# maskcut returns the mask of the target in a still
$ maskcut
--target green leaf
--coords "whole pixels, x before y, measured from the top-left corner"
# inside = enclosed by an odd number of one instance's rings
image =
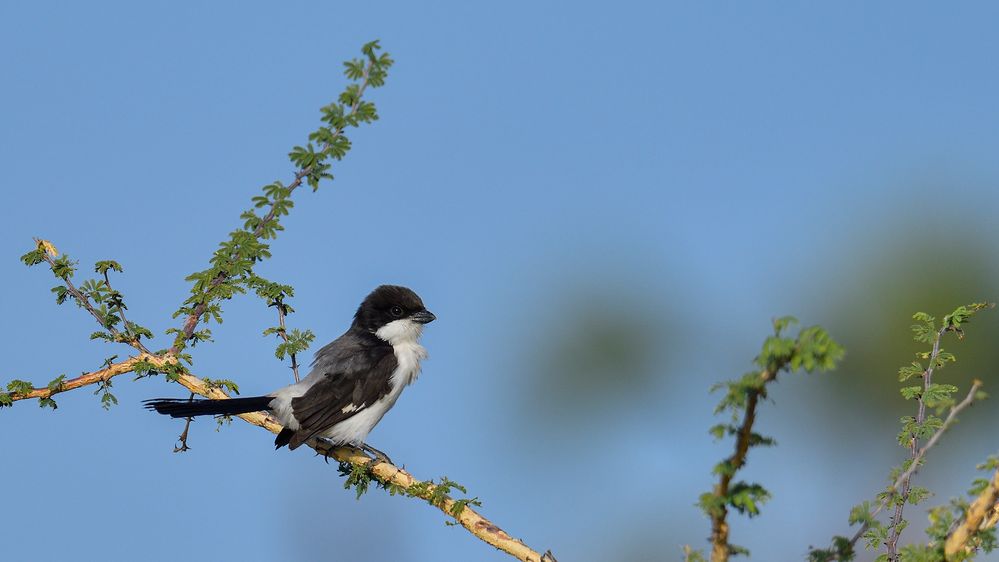
[[[66,378],[66,375],[62,374],[57,377],[48,383],[47,386],[48,389],[53,392],[59,391],[61,389],[62,385]]]
[[[104,260],[96,262],[95,267],[95,272],[103,275],[107,273],[107,271],[112,270],[119,273],[123,272],[123,268],[118,262],[111,260]]]

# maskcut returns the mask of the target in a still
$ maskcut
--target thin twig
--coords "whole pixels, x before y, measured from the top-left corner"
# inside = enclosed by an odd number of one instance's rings
[[[282,340],[287,344],[289,340],[287,333],[285,318],[286,314],[286,306],[283,302],[283,300],[279,300],[274,304],[278,312],[280,329],[278,333]],[[295,382],[300,382],[296,353],[290,353],[291,365]]]
[[[127,344],[143,353],[150,353],[137,338],[123,337],[119,331],[113,326],[107,326],[105,317],[94,307],[89,298],[80,291],[73,283],[69,276],[63,276],[59,278],[65,283],[68,292],[72,295],[79,305],[89,312],[101,326],[108,330],[116,340]],[[45,260],[52,269],[56,266],[55,261],[49,251],[46,248],[42,253]],[[42,241],[36,238],[36,244]]]
[[[140,350],[148,353],[148,351],[140,341],[138,337],[131,332],[128,321],[125,314],[125,308],[121,303],[115,307],[120,317],[129,342],[134,342],[133,346]],[[114,292],[110,282],[108,271],[106,268],[103,274],[103,276],[109,291]]]
[[[886,508],[894,492],[897,492],[904,482],[910,479],[915,475],[922,464],[923,459],[931,448],[939,441],[942,436],[956,421],[959,413],[974,403],[976,393],[982,387],[982,382],[975,379],[966,397],[959,403],[950,408],[948,415],[941,426],[919,450],[913,458],[908,468],[896,478],[888,490],[890,493],[885,498],[871,513],[869,519],[874,519]],[[849,542],[852,549],[856,544],[869,528],[869,523],[865,522],[861,526],[851,538]],[[829,562],[839,560],[834,554],[831,558],[825,559]]]
[[[886,546],[889,562],[898,562],[899,557],[897,544],[902,531],[903,512],[911,491],[911,480],[917,460],[917,456],[920,450],[919,438],[916,433],[910,433],[910,467],[895,482],[900,484],[900,496],[895,502],[895,509],[889,524],[890,534],[886,542]],[[937,359],[940,351],[940,342],[948,329],[946,325],[937,331],[927,368],[922,373],[923,391],[918,398],[918,409],[914,427],[921,427],[926,418],[926,409],[925,396],[932,383],[932,377]],[[974,397],[972,392],[968,397]]]

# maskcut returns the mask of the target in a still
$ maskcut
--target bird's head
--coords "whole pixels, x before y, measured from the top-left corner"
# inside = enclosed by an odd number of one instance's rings
[[[420,297],[409,288],[392,285],[382,285],[370,293],[363,301],[355,314],[354,325],[374,334],[381,339],[394,345],[409,341],[415,342],[422,333],[423,325],[433,321],[437,317],[426,309]]]

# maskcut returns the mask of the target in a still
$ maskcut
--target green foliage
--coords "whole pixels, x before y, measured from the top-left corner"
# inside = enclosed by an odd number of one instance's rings
[[[0,392],[0,407],[8,406],[12,406],[13,402],[13,396],[18,395],[24,395],[32,391],[34,388],[30,382],[17,379],[15,379],[6,384],[6,392]]]
[[[165,363],[161,366],[157,366],[150,362],[145,360],[141,360],[133,364],[132,370],[135,375],[134,381],[145,377],[159,374],[163,374],[168,381],[174,382],[178,380],[180,376],[188,372],[186,368],[179,363]],[[179,355],[178,357],[185,360],[188,356]]]
[[[34,389],[33,385],[29,382],[17,379],[15,379],[7,384],[6,388],[9,393],[14,394],[26,394],[30,392]]]
[[[353,463],[341,461],[338,467],[339,475],[346,477],[344,489],[354,489],[357,500],[368,491],[372,482],[386,490],[392,495],[403,495],[424,500],[435,507],[443,508],[448,500],[453,500],[452,505],[446,510],[456,521],[468,506],[481,506],[482,502],[477,497],[452,499],[452,494],[456,491],[467,495],[467,488],[443,475],[438,483],[431,480],[418,482],[406,489],[390,482],[383,482],[377,479],[371,469],[372,463]],[[456,523],[448,521],[448,526]]]
[[[482,502],[476,497],[471,498],[464,498],[455,500],[449,511],[450,514],[457,519],[461,516],[465,509],[468,505],[481,506]]]
[[[684,556],[684,562],[708,562],[708,558],[704,555],[702,551],[694,549],[688,545],[684,545],[682,549]]]
[[[297,329],[287,330],[285,326],[285,317],[295,310],[284,300],[293,296],[293,287],[268,281],[258,276],[253,276],[248,283],[260,297],[264,299],[268,307],[274,307],[278,312],[280,325],[263,330],[263,336],[277,335],[281,341],[276,348],[275,355],[279,360],[284,360],[286,356],[292,358],[293,366],[297,366],[296,355],[307,350],[316,336],[309,330],[302,331]]]
[[[111,407],[118,404],[118,400],[110,391],[112,384],[110,379],[99,381],[97,390],[95,390],[94,395],[100,395],[102,408],[109,411]]]
[[[348,462],[340,462],[338,469],[340,475],[346,477],[344,485],[344,490],[354,488],[358,501],[362,495],[368,491],[370,484],[374,477],[368,466],[363,464],[355,464]]]
[[[123,268],[118,262],[111,260],[97,261],[93,270],[104,278],[83,280],[77,289],[72,282],[76,263],[64,254],[60,256],[52,244],[43,240],[36,240],[36,249],[22,256],[22,261],[30,266],[43,262],[48,262],[53,275],[64,282],[50,289],[56,299],[56,303],[61,305],[71,298],[79,307],[87,309],[105,329],[91,333],[90,339],[126,343],[139,347],[138,342],[143,338],[152,339],[152,332],[143,326],[125,320],[124,315],[127,308],[122,294],[110,285],[109,271],[123,272]]]
[[[726,513],[725,508],[729,501],[728,497],[723,497],[711,492],[705,492],[700,495],[697,505],[701,510],[711,518],[722,517]]]
[[[292,356],[307,350],[316,336],[309,330],[302,331],[297,329],[292,329],[287,335],[287,341],[278,345],[275,351],[275,356],[282,361],[286,355]]]
[[[202,377],[202,380],[207,388],[212,389],[220,389],[233,394],[239,395],[239,387],[234,381],[227,379],[213,379],[206,377]]]
[[[759,507],[771,497],[770,493],[760,485],[755,483],[737,482],[730,487],[728,499],[728,503],[738,511],[751,517],[759,515]]]
[[[60,391],[64,382],[67,376],[63,374],[57,377],[51,381],[47,384],[47,388],[54,393]]]

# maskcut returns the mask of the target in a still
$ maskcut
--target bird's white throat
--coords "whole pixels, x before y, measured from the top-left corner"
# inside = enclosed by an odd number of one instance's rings
[[[394,346],[407,343],[417,343],[422,333],[423,325],[410,319],[400,319],[388,323],[374,332],[376,336]]]
[[[376,336],[392,345],[394,353],[398,362],[398,366],[392,375],[393,392],[398,392],[405,386],[415,381],[421,370],[420,361],[428,357],[426,349],[418,342],[424,325],[409,319],[402,319],[390,322],[375,332]]]

